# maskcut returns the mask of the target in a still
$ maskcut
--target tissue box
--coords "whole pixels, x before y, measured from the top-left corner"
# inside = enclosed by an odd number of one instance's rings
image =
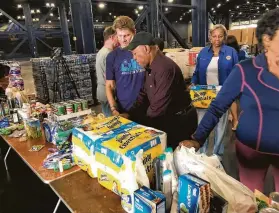
[[[132,126],[137,124],[122,117],[115,116],[117,117],[111,117],[92,123],[86,125],[81,128],[74,128],[72,136],[73,150],[73,154],[74,162],[83,170],[88,172],[91,177],[97,177],[97,173],[95,159],[95,143],[98,141],[102,141],[107,140],[114,136],[123,131],[122,127],[124,126],[127,127],[127,125]]]
[[[209,213],[210,207],[210,192],[211,192],[209,183],[195,176],[190,174],[186,174],[179,177],[178,198],[178,208],[180,213]]]
[[[144,186],[143,187],[139,189],[134,192],[134,213],[165,213],[166,211],[165,207],[166,203],[166,199],[164,195],[161,193],[153,191],[150,189]]]
[[[143,152],[143,163],[145,167],[150,182],[153,182],[153,165],[152,165],[154,158],[158,157],[162,153],[166,146],[166,133],[150,128],[139,125],[137,125],[130,128],[126,128],[123,132],[108,140],[101,142],[96,143],[96,148],[95,152],[96,162],[98,166],[97,172],[98,178],[99,183],[106,188],[114,192],[119,195],[119,192],[121,188],[121,180],[120,173],[125,170],[125,166],[123,163],[123,156],[127,157],[131,160],[134,168],[136,159],[136,155],[142,148]]]

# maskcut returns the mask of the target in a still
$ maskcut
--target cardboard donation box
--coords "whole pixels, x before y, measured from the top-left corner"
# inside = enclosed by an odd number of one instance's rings
[[[189,65],[191,66],[195,66],[196,64],[197,57],[199,53],[203,48],[204,47],[194,47],[190,49],[189,56]]]
[[[172,52],[170,51],[166,53],[166,56],[172,59],[180,68],[182,72],[183,76],[185,79],[189,78],[189,69],[190,69],[188,65],[189,65],[189,50],[184,48],[182,52],[180,48],[179,51],[180,52]]]

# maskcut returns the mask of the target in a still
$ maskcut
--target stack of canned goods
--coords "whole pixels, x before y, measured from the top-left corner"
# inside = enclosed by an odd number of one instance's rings
[[[84,99],[75,99],[77,100],[66,101],[68,102],[63,102],[52,104],[52,108],[54,113],[59,116],[63,115],[70,114],[82,111],[88,109],[88,101]]]

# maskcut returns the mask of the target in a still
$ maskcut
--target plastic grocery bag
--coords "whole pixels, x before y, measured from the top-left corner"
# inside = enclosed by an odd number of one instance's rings
[[[216,159],[212,161],[212,157],[205,157],[195,153],[194,148],[189,149],[185,147],[178,147],[174,154],[174,159],[175,165],[177,169],[178,174],[181,175],[186,173],[190,173],[195,175],[209,182],[210,182],[211,188],[213,190],[229,202],[228,213],[253,213],[257,212],[257,206],[255,198],[253,192],[246,187],[238,181],[226,174],[216,163]]]

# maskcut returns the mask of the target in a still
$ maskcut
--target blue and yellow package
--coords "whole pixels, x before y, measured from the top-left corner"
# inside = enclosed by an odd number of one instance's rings
[[[192,86],[190,90],[190,94],[192,102],[192,105],[196,108],[201,108],[205,109],[209,107],[211,103],[216,97],[217,93],[216,88],[216,86],[212,85],[199,85],[195,86]]]
[[[123,132],[108,140],[104,140],[96,143],[96,148],[95,152],[96,162],[98,166],[97,172],[98,178],[99,183],[106,188],[118,194],[121,188],[121,177],[120,175],[121,171],[126,170],[125,165],[123,162],[123,156],[128,157],[132,162],[133,168],[135,167],[136,155],[140,150],[143,150],[143,163],[148,176],[150,183],[153,179],[153,160],[161,154],[165,148],[166,144],[166,133],[150,128],[139,125],[137,125],[130,128],[126,128]]]
[[[74,162],[83,170],[88,172],[91,177],[97,177],[97,172],[95,160],[95,144],[97,140],[103,141],[107,140],[113,137],[119,133],[123,131],[124,125],[125,128],[130,127],[137,124],[122,117],[116,116],[112,116],[114,117],[105,118],[89,124],[85,125],[81,128],[74,128],[72,136],[73,150],[73,154]]]
[[[134,192],[134,213],[165,213],[166,211],[166,199],[164,195],[162,193],[154,191],[144,186]]]
[[[210,194],[211,192],[210,185],[208,182],[201,179],[191,174],[184,174],[186,175],[181,175],[179,178],[178,195],[178,208],[180,213],[209,213],[210,207]]]

